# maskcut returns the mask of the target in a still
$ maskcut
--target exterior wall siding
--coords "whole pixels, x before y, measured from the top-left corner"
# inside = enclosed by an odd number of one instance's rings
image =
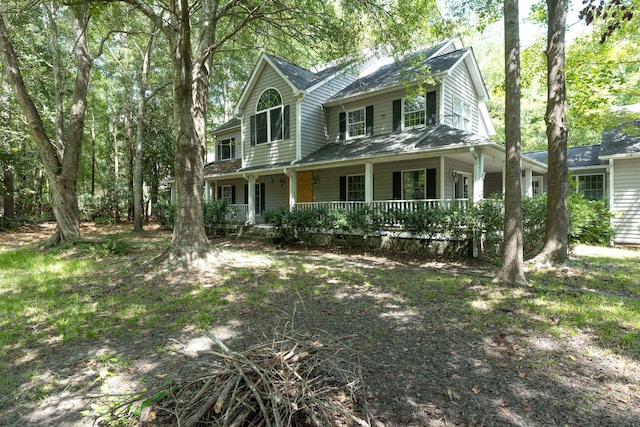
[[[373,164],[373,180],[374,200],[393,200],[393,172],[423,169],[436,169],[436,199],[453,199],[453,182],[450,178],[451,171],[455,170],[471,174],[473,169],[472,164],[445,158],[445,194],[441,195],[440,157],[435,157],[399,162]],[[365,164],[346,167],[317,170],[312,173],[318,181],[318,185],[314,189],[314,202],[338,201],[340,196],[340,176],[357,175],[365,175]]]
[[[312,92],[307,94],[301,105],[301,120],[302,124],[301,147],[301,159],[321,148],[327,143],[328,134],[326,118],[322,103],[345,87],[356,78],[352,73],[346,72],[317,88]]]
[[[472,82],[469,71],[465,62],[463,61],[453,70],[450,76],[446,77],[444,100],[444,123],[453,127],[453,103],[454,97],[458,97],[471,105],[471,132],[482,134],[483,130],[479,125],[479,120],[478,97]],[[485,128],[484,134],[488,134]]]
[[[382,135],[391,133],[393,130],[393,101],[406,96],[406,92],[403,88],[398,90],[379,95],[375,95],[365,99],[361,99],[353,102],[346,102],[342,105],[334,106],[328,109],[327,114],[327,119],[329,135],[329,140],[336,141],[339,139],[339,114],[360,108],[364,108],[368,106],[373,106],[374,115],[373,130],[373,135]],[[425,93],[436,89],[437,95],[437,99],[436,104],[439,105],[439,91],[434,87],[427,87]],[[438,115],[439,111],[435,113]]]
[[[241,132],[240,128],[226,130],[214,136],[216,137],[212,137],[207,140],[208,149],[207,150],[207,156],[206,163],[213,162],[217,160],[217,141],[235,138],[236,144],[235,149],[235,153],[234,159],[239,159],[242,157],[241,154]]]
[[[640,158],[630,159],[613,160],[614,176],[613,212],[620,214],[613,219],[613,225],[616,231],[615,243],[640,244],[640,189],[638,186],[638,176],[640,176]]]
[[[296,157],[295,131],[296,127],[296,112],[297,104],[292,89],[271,66],[266,66],[260,75],[257,77],[258,81],[253,92],[249,97],[244,108],[244,116],[242,133],[244,137],[243,141],[245,153],[244,167],[256,167],[293,161]],[[283,105],[290,105],[290,138],[285,140],[260,144],[255,146],[251,146],[250,117],[255,114],[257,102],[261,94],[268,88],[274,88],[279,91],[283,99]]]

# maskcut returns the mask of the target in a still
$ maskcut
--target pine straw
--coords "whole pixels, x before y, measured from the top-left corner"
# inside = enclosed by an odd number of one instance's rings
[[[215,336],[207,334],[220,350],[207,352],[217,360],[202,365],[187,377],[163,386],[121,404],[113,409],[110,419],[128,420],[127,425],[148,426],[178,426],[182,427],[213,426],[229,427],[254,426],[276,427],[287,426],[369,426],[368,422],[362,419],[365,406],[360,391],[361,379],[354,371],[340,367],[350,363],[338,357],[345,349],[328,347],[319,342],[287,336],[276,336],[272,342],[259,344],[241,352],[231,350]]]

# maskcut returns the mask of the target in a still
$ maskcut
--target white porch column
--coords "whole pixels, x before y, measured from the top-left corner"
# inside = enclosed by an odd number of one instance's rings
[[[248,183],[248,208],[246,224],[250,225],[254,225],[256,223],[255,218],[255,188],[256,176],[250,176],[244,175],[244,177]]]
[[[446,181],[445,166],[445,157],[441,155],[440,160],[440,193],[438,198],[442,200],[446,199],[445,198],[445,193],[446,189],[445,185]]]
[[[370,205],[373,201],[374,192],[373,191],[373,163],[365,163],[365,203]]]
[[[484,156],[483,152],[479,150],[475,150],[472,146],[470,150],[474,160],[473,187],[473,193],[472,202],[477,203],[481,201],[484,197]]]
[[[283,172],[289,179],[289,209],[292,210],[294,209],[297,203],[297,171],[289,171],[286,167]]]
[[[530,169],[525,169],[524,172],[525,173],[524,180],[524,196],[528,198],[534,197],[533,196],[533,189],[532,170]]]
[[[204,198],[204,202],[207,203],[211,201],[211,188],[210,183],[209,181],[205,181],[205,188],[204,193],[205,191]]]

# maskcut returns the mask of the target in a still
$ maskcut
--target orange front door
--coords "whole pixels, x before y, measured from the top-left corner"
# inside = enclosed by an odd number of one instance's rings
[[[308,202],[313,202],[313,173],[310,171],[306,172],[297,172],[297,192],[296,196],[297,202],[303,203]]]

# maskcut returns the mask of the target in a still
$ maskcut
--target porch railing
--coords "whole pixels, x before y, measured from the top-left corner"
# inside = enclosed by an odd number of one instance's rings
[[[230,206],[234,209],[234,212],[229,220],[233,222],[240,223],[244,223],[248,218],[248,214],[249,204],[235,204]]]
[[[457,206],[464,210],[470,202],[469,199],[428,199],[426,200],[396,200],[374,201],[369,203],[361,201],[343,201],[313,202],[297,203],[297,208],[301,210],[316,209],[338,210],[343,209],[349,211],[369,205],[375,211],[379,212],[402,211],[415,211],[419,209],[430,208],[438,206],[448,208]]]

